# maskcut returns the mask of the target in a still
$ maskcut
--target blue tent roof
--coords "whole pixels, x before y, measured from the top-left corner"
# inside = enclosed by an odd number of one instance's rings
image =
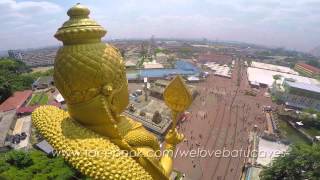
[[[147,69],[137,70],[137,74],[136,75],[132,74],[127,74],[127,78],[130,80],[136,78],[141,78],[145,77],[154,78],[162,78],[171,75],[177,75],[175,74],[184,75],[196,75],[200,73],[200,71],[197,67],[190,63],[182,60],[178,60],[175,65],[175,68],[157,69]]]

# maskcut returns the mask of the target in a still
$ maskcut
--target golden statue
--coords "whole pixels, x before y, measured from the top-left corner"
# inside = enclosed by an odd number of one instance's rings
[[[166,136],[164,149],[161,156],[156,156],[161,152],[157,138],[152,134],[145,130],[141,124],[121,114],[128,105],[128,87],[124,63],[121,56],[115,47],[101,42],[101,38],[106,34],[106,30],[89,17],[90,10],[82,5],[77,4],[66,12],[70,17],[56,33],[54,37],[63,42],[63,46],[58,50],[54,66],[54,80],[57,88],[65,99],[68,107],[68,112],[64,111],[53,106],[41,106],[32,113],[32,119],[35,126],[44,137],[54,148],[59,153],[74,167],[84,174],[94,179],[168,179],[173,169],[173,153],[177,144],[183,140],[183,135],[177,132],[176,127],[177,114],[185,110],[191,104],[191,96],[180,77],[176,77],[167,88],[165,92],[165,102],[173,111],[173,126]]]

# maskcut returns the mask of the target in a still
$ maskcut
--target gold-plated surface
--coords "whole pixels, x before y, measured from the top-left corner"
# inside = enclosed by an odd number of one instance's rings
[[[54,80],[57,88],[65,99],[68,107],[67,112],[52,106],[43,106],[35,110],[32,115],[32,119],[35,126],[48,142],[74,167],[86,175],[94,179],[168,179],[173,169],[173,153],[177,144],[182,141],[183,135],[178,133],[174,126],[165,137],[165,153],[158,157],[156,152],[160,150],[159,143],[156,137],[144,129],[141,124],[121,115],[128,104],[128,87],[123,60],[118,50],[110,45],[102,43],[101,38],[105,35],[106,30],[89,17],[90,10],[84,6],[77,4],[68,11],[69,18],[54,36],[65,45],[58,50],[54,66]],[[181,112],[187,108],[191,102],[188,92],[181,79],[177,78],[169,86],[166,91],[166,102],[173,112]],[[173,121],[176,122],[176,116]]]
[[[172,128],[173,130],[176,126],[178,113],[180,113],[184,111],[190,106],[192,102],[192,98],[191,94],[187,88],[187,87],[180,76],[176,76],[168,85],[164,91],[163,95],[166,104],[172,111],[173,117],[172,115],[173,124]]]

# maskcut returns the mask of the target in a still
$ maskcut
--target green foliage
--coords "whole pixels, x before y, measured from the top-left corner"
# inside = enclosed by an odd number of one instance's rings
[[[19,151],[11,151],[4,154],[4,158],[0,158],[0,179],[13,179],[17,180],[34,179],[70,179],[75,177],[82,178],[80,174],[79,176],[76,171],[68,166],[61,157],[49,158],[43,153],[39,151],[34,150],[29,152]]]
[[[14,166],[19,169],[26,168],[32,165],[33,163],[32,158],[31,160],[30,154],[26,153],[22,151],[12,151],[7,154],[6,162],[13,166]]]
[[[26,72],[30,71],[30,68],[29,68],[21,61],[14,60],[9,58],[0,58],[0,69],[2,70],[6,70],[12,73],[19,73]]]
[[[320,130],[320,112],[319,112],[314,109],[310,108],[305,110],[304,111],[304,112],[299,115],[299,120],[302,120],[306,127],[309,128],[313,128],[318,129],[319,132]],[[316,117],[312,116],[315,114],[316,114]]]
[[[303,111],[311,114],[317,114],[318,112],[318,111],[312,108],[307,108],[309,109],[306,109]]]
[[[160,53],[164,50],[161,48],[156,48],[155,51],[156,55],[158,53]]]
[[[12,95],[12,88],[9,82],[2,76],[0,76],[0,103],[4,101],[6,99]]]
[[[30,70],[26,66],[23,62],[17,61],[7,58],[3,58],[1,59],[0,60],[0,95],[0,102],[2,102],[6,99],[11,95],[12,95],[13,91],[25,89],[27,85],[30,88],[29,83],[33,83],[33,81],[30,77],[25,75],[21,76],[19,75]]]
[[[260,174],[260,178],[263,180],[286,179],[298,180],[303,179],[320,179],[320,146],[319,144],[311,146],[304,144],[297,144],[291,146],[289,152],[277,158],[273,161],[272,165],[265,168],[263,170]]]
[[[280,75],[276,74],[278,75],[273,75],[273,79],[275,80],[279,80],[281,77],[281,75]]]
[[[280,97],[276,95],[272,95],[271,100],[272,98],[272,102],[274,102],[278,104],[282,104],[283,102]]]
[[[7,98],[11,96],[14,91],[19,91],[27,89],[31,89],[32,84],[38,77],[52,75],[53,73],[53,69],[49,69],[48,71],[44,72],[39,72],[31,73],[30,70],[23,62],[14,60],[8,58],[4,59],[2,59],[4,58],[0,59],[0,103],[7,99]]]

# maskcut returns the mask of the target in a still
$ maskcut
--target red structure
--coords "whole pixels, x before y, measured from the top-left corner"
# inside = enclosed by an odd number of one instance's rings
[[[34,105],[36,106],[27,106],[21,107],[17,109],[16,114],[19,116],[23,116],[30,115],[35,109],[39,107],[39,105]],[[53,101],[47,105],[50,105],[55,106],[59,108],[61,108],[61,103],[60,103]]]
[[[299,71],[301,73],[305,74],[309,76],[313,76],[318,75],[320,74],[320,69],[316,67],[312,66],[308,64],[302,63],[297,63],[295,66],[295,70]]]
[[[23,106],[26,101],[31,97],[32,93],[32,91],[30,90],[26,90],[24,91],[18,91],[16,92],[10,97],[0,105],[0,112],[4,112],[12,110],[17,109]]]

